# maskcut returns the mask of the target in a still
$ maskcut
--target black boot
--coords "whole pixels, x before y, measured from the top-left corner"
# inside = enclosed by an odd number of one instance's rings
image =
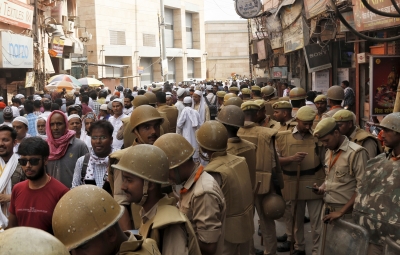
[[[286,241],[281,244],[277,246],[277,251],[280,252],[286,252],[290,251],[290,246],[293,245],[292,242],[288,241]]]
[[[283,242],[287,241],[287,234],[286,233],[281,236],[277,236],[277,242]]]

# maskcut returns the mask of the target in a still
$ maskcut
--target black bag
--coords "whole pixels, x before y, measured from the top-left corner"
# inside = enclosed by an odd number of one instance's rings
[[[214,100],[214,104],[212,104],[209,102],[207,97],[205,95],[205,100],[209,108],[210,114],[210,118],[211,120],[215,120],[216,117],[218,113],[217,100]],[[213,99],[215,99],[215,95],[213,95]]]

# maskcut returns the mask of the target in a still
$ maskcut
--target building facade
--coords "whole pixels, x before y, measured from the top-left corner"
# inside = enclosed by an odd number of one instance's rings
[[[205,24],[206,41],[207,63],[207,79],[211,79],[224,80],[232,77],[232,74],[236,74],[243,78],[250,78],[249,53],[249,38],[247,20],[236,20],[232,21],[206,21]],[[256,68],[252,76],[263,76],[263,71]]]
[[[206,73],[204,23],[204,1],[192,0],[164,0],[164,20],[160,20],[160,0],[141,1],[137,0],[116,0],[112,1],[102,0],[78,0],[79,18],[81,30],[85,29],[93,35],[92,40],[86,43],[87,61],[89,65],[88,74],[103,80],[115,80],[117,84],[122,83],[126,87],[130,87],[163,81],[162,70],[168,71],[168,81],[177,82],[191,78],[205,78]],[[162,69],[161,61],[162,51],[162,32],[163,28],[167,61]]]

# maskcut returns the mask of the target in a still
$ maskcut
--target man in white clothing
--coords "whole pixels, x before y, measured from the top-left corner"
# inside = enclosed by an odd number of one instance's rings
[[[118,130],[120,129],[123,124],[122,119],[129,116],[123,114],[123,103],[122,99],[117,98],[112,101],[112,110],[114,115],[109,118],[109,122],[113,125],[114,129],[113,134],[113,142],[112,147],[115,149],[121,149],[121,148],[123,144],[123,140],[118,140],[117,137]]]
[[[205,122],[210,120],[210,113],[209,108],[203,96],[203,94],[200,90],[196,90],[193,94],[193,99],[192,108],[199,112],[201,122],[200,125],[201,125]]]
[[[199,160],[199,155],[198,144],[196,140],[195,133],[197,129],[201,126],[202,122],[200,118],[200,114],[195,109],[191,108],[192,104],[192,97],[188,96],[184,98],[183,102],[185,106],[178,118],[177,125],[177,133],[182,135],[195,149],[195,152],[193,158],[197,163]]]
[[[175,105],[178,110],[178,118],[182,111],[185,107],[183,103],[183,101],[186,95],[186,90],[183,88],[179,88],[177,92],[178,100]]]

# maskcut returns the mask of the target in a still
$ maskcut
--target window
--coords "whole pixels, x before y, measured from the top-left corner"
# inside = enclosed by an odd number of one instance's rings
[[[165,8],[164,13],[165,32],[165,46],[168,48],[173,48],[174,46],[174,33],[173,31],[174,27],[174,23],[173,18],[174,20],[173,10],[171,9]]]
[[[143,46],[152,47],[156,47],[156,38],[154,34],[143,34]]]
[[[125,31],[122,31],[110,30],[110,45],[126,45],[126,42]]]
[[[186,13],[185,19],[186,23],[186,48],[188,49],[192,49],[193,47],[193,42],[192,25],[192,14],[190,13]]]

